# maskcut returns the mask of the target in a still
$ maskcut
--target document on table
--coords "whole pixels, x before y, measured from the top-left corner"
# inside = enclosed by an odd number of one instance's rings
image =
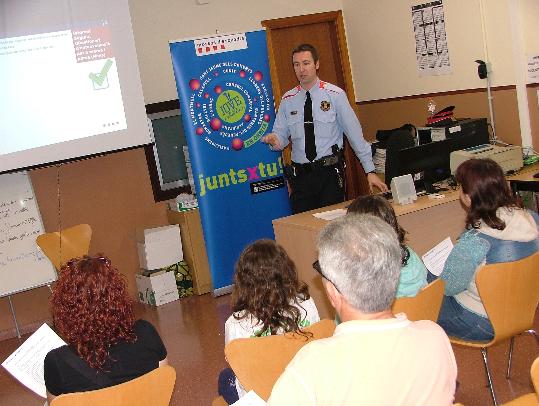
[[[46,398],[46,390],[44,378],[44,360],[47,353],[51,350],[67,344],[45,323],[35,332],[14,352],[1,364],[6,370],[23,384],[41,397]]]
[[[251,390],[237,401],[232,404],[231,406],[264,406],[268,404],[261,398],[252,390]]]
[[[445,262],[450,253],[453,248],[453,244],[449,236],[442,241],[422,256],[422,259],[427,269],[434,275],[439,276],[443,270]]]
[[[334,209],[336,210],[332,210],[318,213],[314,213],[313,216],[321,219],[330,221],[336,219],[345,215],[347,211],[344,209]]]

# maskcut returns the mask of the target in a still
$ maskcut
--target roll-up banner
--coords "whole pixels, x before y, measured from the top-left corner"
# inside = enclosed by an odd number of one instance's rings
[[[268,62],[265,31],[258,31],[171,42],[170,49],[183,121],[195,183],[209,263],[213,282],[214,294],[227,293],[232,282],[235,262],[245,246],[260,238],[274,238],[272,220],[291,214],[280,153],[271,151],[266,144],[260,142],[260,138],[271,130],[275,116]]]

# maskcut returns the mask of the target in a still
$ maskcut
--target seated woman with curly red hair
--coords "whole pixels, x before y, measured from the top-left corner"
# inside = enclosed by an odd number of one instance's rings
[[[52,314],[55,329],[68,345],[50,351],[46,356],[44,363],[45,381],[49,405],[53,398],[61,394],[94,390],[119,384],[143,375],[163,364],[167,364],[167,353],[162,341],[154,327],[147,321],[134,319],[132,300],[129,295],[124,277],[112,265],[108,258],[102,256],[86,257],[70,260],[62,269],[51,298]]]

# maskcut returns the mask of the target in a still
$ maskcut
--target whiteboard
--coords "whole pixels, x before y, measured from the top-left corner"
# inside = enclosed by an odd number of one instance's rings
[[[27,172],[19,172],[17,173],[0,175],[0,297],[6,296],[37,287],[46,285],[56,280],[57,276],[53,265],[36,244],[36,237],[45,232],[31,183]]]

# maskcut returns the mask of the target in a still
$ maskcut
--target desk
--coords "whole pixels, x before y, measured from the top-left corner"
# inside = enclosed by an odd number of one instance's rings
[[[415,203],[406,205],[393,205],[400,224],[407,232],[407,243],[420,256],[449,235],[454,243],[464,228],[465,220],[465,213],[460,204],[458,191],[445,192],[444,199],[430,199],[425,196],[420,197]],[[311,215],[318,212],[347,207],[351,201],[327,207],[274,220],[273,225],[276,240],[287,252],[296,265],[299,278],[309,286],[309,291],[317,306],[321,318],[334,318],[334,312],[324,292],[321,277],[312,268],[312,263],[317,259],[316,240],[319,230],[328,222]],[[533,179],[533,174],[539,170],[539,165],[533,165],[522,170],[519,174],[508,177],[509,180],[518,180]]]

